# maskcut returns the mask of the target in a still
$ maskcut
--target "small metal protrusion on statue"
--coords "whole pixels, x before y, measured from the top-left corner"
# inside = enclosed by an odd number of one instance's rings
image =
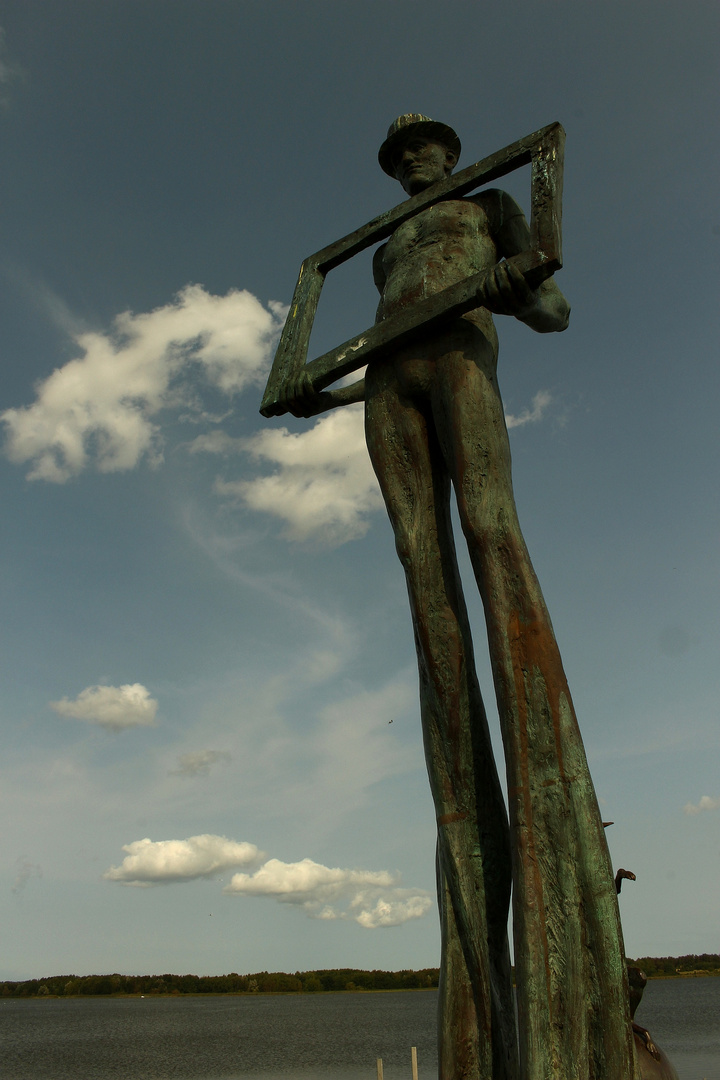
[[[621,868],[616,872],[615,879],[616,891],[619,895],[621,891],[622,880],[636,881],[636,875],[630,871]]]

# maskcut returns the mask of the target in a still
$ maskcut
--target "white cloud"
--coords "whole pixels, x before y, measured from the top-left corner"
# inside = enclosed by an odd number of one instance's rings
[[[286,863],[276,859],[269,860],[253,874],[236,873],[223,891],[232,894],[272,897],[280,902],[302,907],[309,916],[323,920],[351,919],[368,929],[401,924],[411,919],[422,917],[431,906],[431,898],[422,890],[410,890],[397,887],[397,876],[385,871],[371,871],[330,868],[306,858],[297,863]]]
[[[149,691],[141,683],[123,685],[119,687],[107,686],[92,686],[82,690],[73,701],[66,698],[50,703],[50,707],[61,715],[78,719],[101,726],[116,732],[128,728],[153,725],[159,703],[150,696]]]
[[[253,873],[237,872],[223,890],[226,894],[265,897],[301,908],[311,917],[323,920],[353,920],[367,929],[399,925],[425,915],[433,903],[427,891],[400,888],[398,875],[383,871],[331,868],[307,858],[295,863],[288,863],[275,859],[268,860]],[[120,866],[112,867],[103,874],[103,879],[126,885],[145,887],[214,877],[227,870],[259,864],[265,855],[253,844],[205,834],[182,840],[156,841],[147,838],[122,846],[127,855]]]
[[[236,498],[253,510],[271,513],[285,522],[284,536],[293,540],[319,539],[328,544],[339,544],[363,536],[369,528],[368,515],[384,505],[369,459],[364,438],[362,405],[338,409],[318,421],[307,431],[293,434],[285,428],[266,429],[244,442],[244,448],[255,460],[269,463],[276,468],[272,474],[248,480],[230,481],[217,480],[215,487],[218,494]],[[218,443],[218,448],[228,449],[227,443]]]
[[[6,454],[14,463],[31,463],[28,478],[62,483],[92,465],[103,473],[132,469],[146,455],[152,462],[160,459],[160,432],[153,419],[161,409],[185,400],[181,380],[189,374],[193,365],[199,366],[208,381],[224,393],[234,393],[262,380],[286,312],[281,304],[271,301],[266,309],[249,291],[232,290],[222,297],[207,293],[201,285],[188,285],[167,305],[137,316],[128,311],[116,317],[111,332],[79,332],[73,335],[82,354],[55,371],[38,385],[36,401],[27,407],[8,409],[0,415],[7,429]]]
[[[200,285],[188,285],[169,303],[145,314],[120,313],[108,331],[80,331],[66,315],[62,321],[78,347],[79,355],[38,384],[34,403],[0,413],[6,432],[5,454],[14,462],[29,465],[28,479],[62,483],[91,467],[108,473],[133,469],[143,458],[156,465],[162,458],[162,437],[157,415],[164,409],[189,404],[189,419],[220,421],[194,406],[189,377],[199,371],[206,381],[227,395],[262,382],[287,309],[273,300],[265,307],[248,291],[232,290],[225,296],[213,296]],[[267,428],[243,440],[216,429],[200,435],[189,444],[190,453],[247,454],[270,474],[229,480],[217,478],[214,491],[257,512],[268,513],[283,521],[285,538],[298,541],[319,540],[332,546],[362,537],[369,529],[369,516],[384,505],[365,446],[362,404],[338,409],[316,421],[309,430],[294,433],[285,428]],[[532,407],[506,419],[510,428],[541,420],[552,398],[546,390],[533,397]]]
[[[241,893],[248,895],[275,896],[288,903],[319,903],[334,899],[349,887],[354,888],[359,885],[390,886],[395,880],[388,871],[365,871],[330,868],[306,858],[297,863],[286,863],[276,859],[271,859],[252,875],[240,873],[234,875],[231,882],[223,891],[230,893]]]
[[[543,390],[536,393],[532,400],[532,406],[530,409],[526,408],[523,412],[516,416],[506,413],[505,418],[508,429],[522,426],[528,423],[532,423],[539,422],[543,417],[546,410],[553,400],[552,395],[547,391]]]
[[[104,879],[130,885],[146,887],[159,884],[173,883],[211,877],[232,868],[251,865],[261,860],[264,856],[253,843],[229,841],[226,837],[204,834],[183,840],[153,841],[147,838],[124,845],[123,850],[129,853],[119,867],[112,867],[103,875]]]
[[[352,907],[363,907],[354,917],[359,924],[368,929],[374,929],[380,927],[400,925],[412,919],[419,918],[425,915],[431,906],[430,898],[427,893],[396,889],[390,899],[379,897],[372,908],[367,907],[365,898],[360,902],[354,901]]]
[[[684,807],[684,813],[688,815],[696,815],[704,811],[712,811],[720,808],[720,797],[713,798],[703,794],[697,806],[689,802]]]
[[[226,751],[219,751],[210,749],[182,754],[178,758],[178,765],[176,769],[170,771],[168,775],[184,776],[189,777],[201,775],[208,775],[212,766],[220,762],[227,762],[231,760],[231,754]]]

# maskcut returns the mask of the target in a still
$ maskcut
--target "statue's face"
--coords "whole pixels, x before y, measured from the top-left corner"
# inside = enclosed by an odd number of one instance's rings
[[[440,143],[418,136],[411,136],[398,146],[393,156],[395,175],[408,195],[414,195],[449,175],[456,162],[455,155]]]

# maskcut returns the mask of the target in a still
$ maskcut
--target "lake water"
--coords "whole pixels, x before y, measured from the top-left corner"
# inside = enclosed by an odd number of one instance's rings
[[[394,993],[117,998],[80,998],[41,1000],[0,999],[0,1075],[6,1080],[295,1080],[375,1080],[377,1057],[383,1057],[385,1080],[410,1080],[410,1046],[417,1045],[420,1080],[436,1078],[435,1015],[436,991]],[[672,1059],[681,1080],[720,1080],[720,977],[649,981],[637,1018]]]

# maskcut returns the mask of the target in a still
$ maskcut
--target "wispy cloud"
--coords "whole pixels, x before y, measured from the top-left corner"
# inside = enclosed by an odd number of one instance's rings
[[[187,447],[188,451],[192,454],[204,453],[215,454],[225,457],[242,453],[248,442],[242,438],[232,437],[219,429],[196,437]]]
[[[118,686],[91,686],[81,691],[74,700],[66,698],[50,703],[50,707],[61,715],[81,720],[104,727],[114,732],[134,727],[153,725],[159,703],[150,696],[149,690],[140,683]]]
[[[31,877],[42,877],[42,870],[39,864],[32,863],[25,858],[21,857],[16,860],[16,875],[11,891],[16,894],[20,892],[24,889]]]
[[[714,798],[704,795],[700,799],[699,803],[695,805],[689,802],[683,808],[685,814],[690,815],[697,815],[705,811],[710,811],[720,809],[720,797]]]
[[[233,481],[217,480],[215,487],[217,494],[237,500],[251,509],[271,514],[281,519],[285,525],[284,534],[288,539],[301,541],[315,539],[333,545],[361,537],[369,528],[368,514],[383,507],[382,498],[369,459],[364,438],[362,405],[336,410],[318,421],[307,431],[293,434],[285,428],[264,430],[243,442],[243,449],[257,461],[275,467],[271,475]],[[226,453],[230,444],[219,439],[213,444],[195,444],[195,448]]]
[[[129,885],[146,887],[213,877],[227,870],[260,862],[264,855],[254,844],[229,840],[225,837],[209,834],[204,834],[190,837],[184,840],[153,841],[147,838],[124,845],[123,850],[128,853],[120,866],[111,868],[103,874],[103,879]]]
[[[319,722],[313,742],[315,769],[313,783],[321,786],[327,797],[333,792],[340,793],[348,805],[359,805],[373,784],[421,765],[421,756],[410,755],[406,747],[390,738],[389,724],[403,717],[414,717],[417,711],[417,690],[412,678],[399,677],[378,690],[365,690],[342,698],[324,707],[319,714]]]
[[[527,408],[517,415],[506,413],[505,418],[508,429],[523,426],[529,423],[533,423],[538,422],[543,419],[547,409],[552,402],[552,395],[547,390],[541,390],[535,394],[532,400],[532,406]]]
[[[248,571],[244,565],[243,554],[246,542],[243,534],[217,532],[214,522],[209,524],[207,515],[192,507],[186,510],[184,521],[189,534],[222,574],[294,615],[300,615],[312,629],[312,633],[321,632],[323,644],[320,650],[320,669],[328,675],[327,658],[333,656],[332,671],[336,670],[352,652],[356,645],[353,625],[342,616],[323,608],[315,598],[302,593],[292,575],[275,570],[270,574],[260,574]],[[305,655],[299,661],[292,677],[312,674],[312,681],[316,681],[317,664],[313,658],[308,662]]]
[[[211,749],[207,749],[179,755],[177,768],[169,771],[169,775],[188,777],[203,776],[209,775],[212,766],[221,762],[230,762],[231,754],[227,751],[219,751]]]
[[[403,889],[398,886],[398,876],[385,871],[369,871],[326,867],[307,858],[295,863],[287,863],[272,858],[253,874],[236,873],[223,891],[229,894],[271,897],[282,903],[299,906],[311,917],[324,920],[351,919],[368,929],[398,925],[426,914],[432,903],[426,891]]]
[[[0,416],[7,429],[6,453],[13,462],[32,465],[27,478],[62,483],[91,466],[104,473],[132,469],[144,456],[153,463],[161,459],[161,433],[153,418],[164,408],[187,401],[187,391],[181,384],[192,368],[200,369],[209,383],[228,395],[260,382],[268,365],[272,347],[283,323],[285,308],[272,300],[266,309],[250,292],[233,290],[223,297],[210,294],[200,285],[188,285],[170,303],[145,314],[118,314],[109,332],[79,332],[73,335],[81,355],[59,368],[38,385],[35,403],[25,407],[6,409]]]
[[[11,58],[7,50],[5,30],[0,27],[0,108],[7,109],[10,103],[10,87],[15,83],[22,80],[26,77],[26,72],[20,65]]]

